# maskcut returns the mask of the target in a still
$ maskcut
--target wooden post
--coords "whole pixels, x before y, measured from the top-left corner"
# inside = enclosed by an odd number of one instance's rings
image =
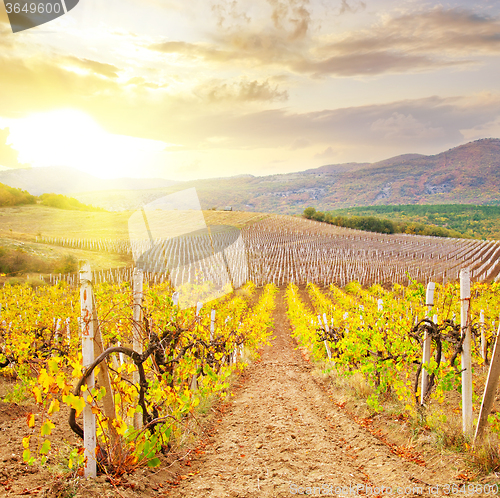
[[[91,283],[92,275],[89,264],[85,264],[80,273],[81,292],[80,290],[81,312],[82,342],[83,368],[87,367],[94,361],[94,331],[92,289]],[[96,475],[96,423],[91,404],[85,398],[85,406],[83,410],[84,440],[84,447],[86,460],[86,464],[84,473],[85,477],[90,477],[94,478]],[[88,392],[94,387],[94,374],[92,373],[87,379]]]
[[[60,327],[61,320],[59,317],[56,321],[54,338],[55,338],[56,343],[59,343],[61,338]]]
[[[422,368],[421,391],[420,402],[422,406],[424,403],[424,398],[428,385],[428,373],[425,369],[424,366],[429,364],[430,359],[431,347],[431,337],[427,333],[426,329],[424,336],[423,347]],[[426,297],[426,304],[427,308],[426,313],[426,318],[430,318],[431,310],[434,304],[434,300],[435,282],[429,282],[427,286]]]
[[[68,344],[69,346],[71,342],[70,319],[68,317],[66,320],[66,332]]]
[[[461,363],[462,371],[462,403],[463,425],[463,433],[466,435],[472,435],[473,428],[472,407],[472,373],[471,350],[471,337],[469,316],[470,298],[470,273],[469,269],[462,269],[460,272],[460,288],[461,310],[461,326],[462,332],[465,336],[462,347]]]
[[[121,442],[120,437],[111,421],[116,420],[116,413],[113,392],[110,380],[108,365],[105,359],[99,364],[98,381],[100,387],[104,387],[106,392],[102,399],[104,415],[107,419],[108,423],[110,438],[111,448],[109,448],[110,458],[112,461],[115,454],[120,458],[121,450]],[[104,351],[103,343],[98,320],[97,311],[93,295],[92,294],[93,304],[94,340],[94,357],[100,356]]]
[[[210,342],[213,342],[214,338],[215,330],[215,318],[216,310],[212,309],[211,312],[210,332]]]
[[[481,341],[481,356],[485,363],[486,365],[486,346],[487,346],[486,342],[484,326],[484,310],[480,310],[480,321]]]
[[[319,314],[317,315],[319,323],[320,328],[324,328],[325,332],[328,333],[329,331],[328,323],[327,321],[326,314],[327,313],[323,314],[323,323],[321,317]],[[331,353],[328,342],[325,338],[324,343],[325,347],[328,358],[328,360],[331,360]]]
[[[489,370],[482,402],[478,422],[474,439],[474,444],[482,440],[484,434],[484,430],[487,424],[489,415],[493,405],[497,389],[500,376],[500,342],[499,338],[500,334],[500,326],[497,333]]]
[[[134,300],[133,311],[133,350],[142,355],[143,349],[141,326],[142,310],[143,288],[143,271],[134,268],[133,281],[133,296]],[[140,413],[134,413],[134,426],[137,431],[142,428],[142,418]],[[133,381],[136,386],[138,386],[140,381],[139,377],[139,373],[136,369],[133,374]]]

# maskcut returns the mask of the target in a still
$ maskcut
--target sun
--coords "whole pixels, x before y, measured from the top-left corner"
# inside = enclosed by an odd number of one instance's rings
[[[93,118],[83,111],[72,109],[59,109],[52,111],[34,114],[22,119],[10,120],[7,125],[11,131],[7,142],[19,153],[18,161],[37,167],[44,166],[69,166],[103,178],[114,178],[122,176],[140,176],[141,167],[163,151],[168,144],[160,141],[109,133],[100,126]]]

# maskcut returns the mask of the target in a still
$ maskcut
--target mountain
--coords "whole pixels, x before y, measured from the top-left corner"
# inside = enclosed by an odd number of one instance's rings
[[[10,183],[0,174],[0,182],[13,186],[18,186],[35,194],[41,192],[70,193],[83,203],[103,207],[110,210],[134,209],[165,195],[187,188],[196,187],[203,208],[231,206],[238,210],[287,214],[301,213],[306,206],[313,206],[319,210],[329,210],[346,207],[392,204],[491,204],[500,203],[500,139],[484,139],[468,143],[435,155],[405,154],[374,163],[349,163],[325,166],[294,173],[256,177],[251,175],[184,182],[168,186],[160,183],[168,180],[101,180],[93,179],[94,184],[80,176],[81,180],[68,185],[62,177],[54,179],[45,178],[42,187],[32,182],[36,189],[27,184]],[[102,195],[106,184],[113,186]],[[132,183],[133,187],[120,187]],[[148,183],[155,188],[145,188]],[[12,174],[21,170],[7,172]]]
[[[0,171],[0,183],[25,190],[34,195],[40,195],[44,193],[70,194],[91,191],[101,191],[113,189],[126,190],[139,190],[160,187],[168,187],[177,183],[164,179],[140,179],[134,178],[102,179],[70,167],[53,167],[25,168]]]

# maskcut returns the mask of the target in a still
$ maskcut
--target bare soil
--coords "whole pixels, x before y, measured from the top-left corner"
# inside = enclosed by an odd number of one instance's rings
[[[25,416],[29,409],[12,404],[0,403],[0,497],[37,496],[45,498],[94,497],[255,497],[279,497],[297,494],[351,496],[359,495],[388,496],[389,486],[394,496],[435,496],[443,494],[430,487],[460,482],[461,469],[455,468],[437,452],[420,455],[412,448],[402,445],[396,420],[392,428],[394,438],[377,428],[371,420],[355,419],[335,402],[335,393],[314,372],[314,368],[297,348],[290,335],[283,290],[277,295],[277,306],[274,314],[275,334],[272,344],[263,349],[261,359],[249,366],[234,384],[233,394],[228,401],[210,409],[214,416],[204,427],[202,437],[155,470],[142,469],[113,483],[104,475],[90,482],[63,472],[54,465],[51,470],[28,467],[22,462],[21,440],[26,434]],[[63,421],[65,414],[61,413],[59,441],[77,442]]]
[[[355,421],[333,402],[333,395],[319,378],[312,376],[312,366],[304,359],[291,338],[282,290],[278,296],[275,314],[275,339],[272,345],[264,349],[261,360],[250,367],[241,379],[238,390],[213,432],[204,454],[192,463],[191,472],[195,475],[182,480],[168,495],[174,497],[246,497],[261,496],[278,497],[301,493],[349,495],[351,489],[359,489],[359,494],[386,495],[374,488],[391,487],[395,495],[399,487],[403,496],[435,495],[429,487],[457,482],[457,472],[436,454],[432,462],[426,462],[410,448],[393,444],[366,420]],[[335,487],[345,488],[343,492]]]

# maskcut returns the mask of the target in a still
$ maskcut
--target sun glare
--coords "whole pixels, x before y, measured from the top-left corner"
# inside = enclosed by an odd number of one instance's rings
[[[12,120],[7,124],[10,130],[8,142],[19,154],[19,161],[36,167],[43,166],[70,166],[103,178],[113,178],[123,176],[141,177],[141,166],[157,158],[169,144],[159,141],[108,133],[86,113],[76,110],[65,109],[35,114],[22,119]]]

